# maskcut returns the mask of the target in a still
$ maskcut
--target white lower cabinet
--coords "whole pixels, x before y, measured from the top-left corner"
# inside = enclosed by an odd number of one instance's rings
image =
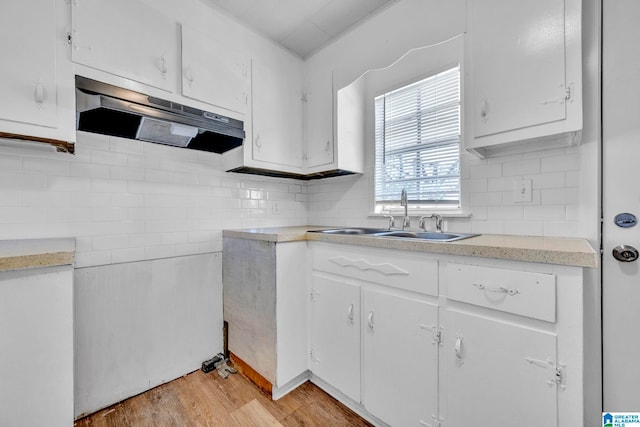
[[[403,251],[390,252],[381,250],[318,244],[312,246],[313,253],[310,369],[315,377],[319,378],[341,397],[345,396],[365,411],[375,424],[394,426],[435,426],[438,414],[438,368],[439,336],[437,294],[438,273],[436,260]]]
[[[312,251],[311,370],[319,385],[377,425],[384,426],[462,427],[500,425],[570,427],[584,425],[585,391],[584,381],[583,268],[369,248],[314,241],[310,246]]]
[[[446,402],[448,406],[447,426],[468,426],[515,425],[522,427],[557,426],[557,390],[560,385],[556,381],[557,347],[555,334],[522,326],[511,322],[505,322],[483,316],[465,313],[457,310],[446,310],[448,336],[441,362],[445,366],[447,387]]]
[[[364,288],[363,293],[364,336],[363,361],[363,403],[368,412],[392,426],[432,426],[438,412],[438,306],[422,300],[418,297],[393,294],[393,290],[377,290]]]
[[[356,402],[360,402],[360,336],[361,332],[360,323],[360,286],[352,281],[337,277],[333,277],[317,272],[312,275],[312,300],[310,369],[319,377]]]
[[[74,425],[74,352],[73,309],[73,269],[71,265],[0,272],[0,341],[2,349],[0,353],[0,426],[37,426],[66,427]]]

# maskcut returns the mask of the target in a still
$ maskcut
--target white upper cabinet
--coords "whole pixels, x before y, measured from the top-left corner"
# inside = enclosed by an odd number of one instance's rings
[[[168,91],[174,91],[178,68],[177,49],[178,30],[177,23],[160,12],[137,0],[77,0],[72,2],[72,58],[74,62]]]
[[[333,74],[329,70],[308,76],[305,97],[305,115],[306,165],[309,170],[315,172],[317,167],[323,170],[322,166],[329,165],[334,162],[334,138],[333,115],[334,111],[333,82]]]
[[[0,86],[4,97],[11,99],[11,102],[0,103],[0,117],[10,120],[21,121],[52,127],[57,124],[56,85],[56,41],[55,1],[39,1],[37,8],[30,4],[20,2],[12,3],[10,9],[0,15],[0,36],[4,42],[2,44],[2,56],[6,62],[0,69]]]
[[[466,97],[467,127],[466,148],[482,156],[490,156],[500,154],[518,145],[517,151],[529,151],[562,144],[570,145],[580,140],[576,132],[582,129],[581,70],[581,9],[579,0],[542,0],[534,2],[501,0],[476,0],[468,2],[469,30],[467,49],[467,74]]]
[[[69,67],[65,68],[66,54],[65,28],[68,24],[66,3],[62,0],[40,0],[33,2],[8,2],[0,15],[0,52],[4,61],[0,71],[0,91],[2,98],[0,105],[0,132],[5,133],[69,141],[75,141],[73,106],[71,94],[73,82],[73,76]]]
[[[206,35],[183,23],[182,28],[182,95],[242,114],[247,114],[249,107],[251,85],[249,57],[239,45],[233,42],[233,36],[223,40]]]
[[[301,173],[303,164],[302,151],[302,83],[301,63],[296,59],[287,55],[279,54],[280,58],[270,58],[268,62],[260,59],[253,59],[252,64],[252,137],[250,141],[245,140],[245,145],[251,143],[251,166],[260,168],[278,170],[294,173]]]

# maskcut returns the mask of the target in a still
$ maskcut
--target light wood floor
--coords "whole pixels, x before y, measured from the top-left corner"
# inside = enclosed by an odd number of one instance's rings
[[[306,426],[311,427],[372,426],[309,381],[278,401],[273,401],[243,376],[239,374],[231,375],[226,379],[221,379],[215,371],[207,374],[199,370],[185,376],[119,403],[75,422],[75,427],[172,427],[211,426],[234,427],[273,426],[277,427]]]

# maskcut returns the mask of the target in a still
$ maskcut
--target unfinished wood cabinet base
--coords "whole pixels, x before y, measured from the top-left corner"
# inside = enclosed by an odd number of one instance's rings
[[[248,379],[264,392],[271,396],[272,394],[272,384],[265,378],[252,368],[245,362],[234,354],[230,352],[229,357],[232,362],[234,367],[238,370],[239,373]]]

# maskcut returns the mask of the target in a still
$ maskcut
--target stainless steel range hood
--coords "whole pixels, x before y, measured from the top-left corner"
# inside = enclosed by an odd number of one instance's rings
[[[239,120],[125,89],[82,77],[76,75],[76,130],[103,134],[217,153],[222,153],[242,145],[245,135],[243,122]]]

